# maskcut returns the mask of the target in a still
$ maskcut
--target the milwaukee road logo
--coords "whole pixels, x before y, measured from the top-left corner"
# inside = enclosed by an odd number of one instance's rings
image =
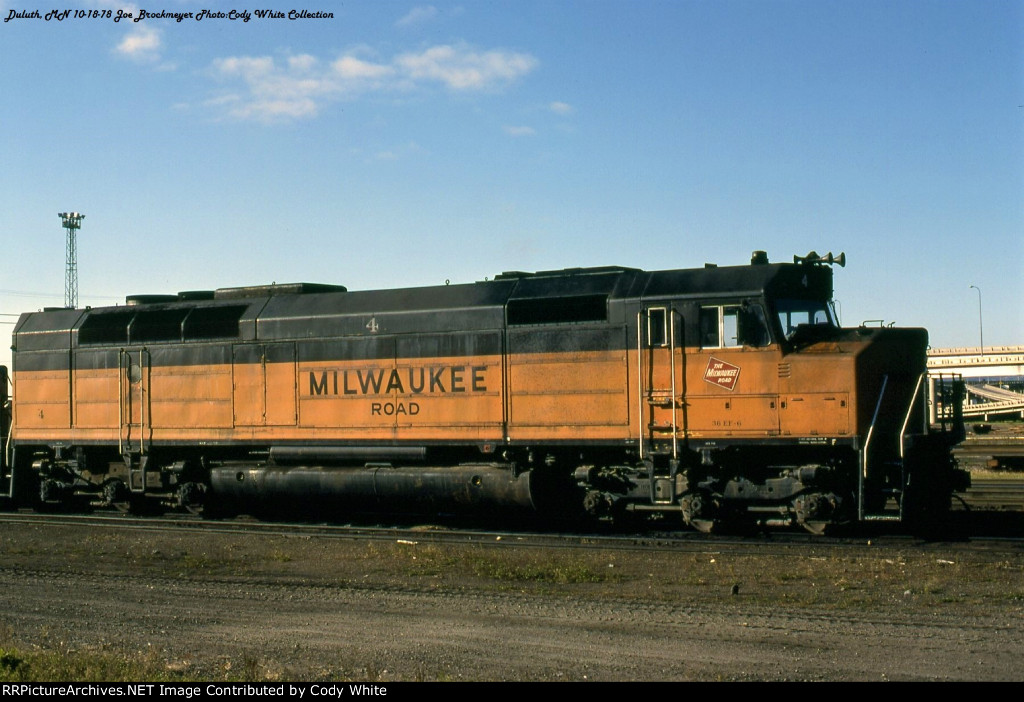
[[[441,394],[454,393],[478,393],[487,391],[486,378],[487,366],[445,366],[432,367],[378,368],[309,371],[308,396],[333,396],[386,395],[394,393],[401,395]]]
[[[709,360],[704,376],[705,381],[714,385],[725,388],[731,391],[734,390],[739,378],[740,371],[739,367],[712,357]]]

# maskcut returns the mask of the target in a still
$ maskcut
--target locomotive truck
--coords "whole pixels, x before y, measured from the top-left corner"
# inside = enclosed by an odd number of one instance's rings
[[[197,512],[226,505],[311,507],[339,518],[358,512],[522,511],[558,516],[669,515],[703,531],[753,524],[802,526],[815,533],[870,520],[913,521],[941,517],[968,481],[950,451],[963,438],[958,379],[926,375],[927,331],[915,328],[839,327],[832,306],[834,264],[845,265],[845,257],[810,255],[772,264],[761,251],[747,265],[655,271],[610,267],[503,273],[488,281],[431,287],[351,291],[342,286],[299,283],[127,297],[125,306],[47,309],[22,315],[13,330],[12,403],[3,399],[0,488],[12,504],[52,508],[84,503],[130,509],[157,502]],[[954,411],[935,413],[934,397]]]

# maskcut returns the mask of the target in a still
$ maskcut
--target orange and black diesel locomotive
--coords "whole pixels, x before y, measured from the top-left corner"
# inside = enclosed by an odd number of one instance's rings
[[[946,406],[959,407],[954,386],[926,375],[927,333],[921,329],[882,327],[840,328],[831,307],[834,256],[811,255],[773,264],[757,251],[749,265],[656,271],[612,267],[505,273],[480,283],[352,292],[341,286],[293,284],[129,297],[125,306],[48,310],[21,315],[13,334],[12,409],[5,413],[0,487],[18,504],[57,505],[78,500],[123,507],[157,501],[197,511],[213,504],[316,505],[337,515],[398,510],[436,511],[517,509],[557,515],[674,514],[701,530],[742,523],[799,524],[817,533],[839,524],[941,515],[967,480],[950,453],[962,436],[962,418],[937,423],[928,398],[946,398]]]

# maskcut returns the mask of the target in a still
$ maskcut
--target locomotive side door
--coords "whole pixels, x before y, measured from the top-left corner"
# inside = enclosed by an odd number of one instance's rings
[[[292,342],[271,344],[239,344],[232,347],[232,392],[233,422],[235,426],[294,426],[296,421],[296,386],[295,346]]]
[[[731,443],[778,435],[780,427],[779,398],[779,381],[791,373],[788,363],[783,363],[778,345],[772,345],[766,316],[761,304],[756,301],[703,301],[697,313],[697,337],[691,349],[687,401],[687,429],[689,439]]]
[[[682,315],[671,303],[654,303],[640,309],[637,318],[637,377],[638,397],[637,418],[641,459],[653,464],[657,471],[662,464],[675,464],[679,450],[679,439],[685,436],[685,362]]]

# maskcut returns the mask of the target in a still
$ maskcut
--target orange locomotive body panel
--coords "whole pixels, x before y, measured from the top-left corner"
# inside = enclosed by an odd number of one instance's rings
[[[762,437],[778,436],[780,432],[780,419],[778,397],[778,382],[775,367],[780,354],[776,346],[748,351],[727,349],[716,350],[710,353],[695,349],[687,361],[686,430],[696,436],[739,436]]]
[[[14,412],[14,425],[19,434],[24,431],[26,436],[38,436],[45,439],[58,435],[66,435],[71,425],[69,394],[70,377],[68,371],[39,371],[22,378],[16,376],[15,382],[19,397],[24,397],[24,403],[19,399]]]
[[[27,373],[18,377],[18,411],[15,426],[20,438],[60,436],[61,440],[116,440],[122,426],[145,426],[148,440],[207,441],[230,436],[230,431],[289,440],[320,438],[344,440],[357,429],[362,437],[419,441],[476,439],[499,441],[505,439],[504,403],[509,402],[507,436],[536,440],[579,437],[635,440],[639,437],[630,395],[630,355],[621,351],[516,356],[510,359],[506,389],[501,357],[439,358],[423,364],[340,362],[331,364],[249,363],[215,366],[152,368],[139,383],[120,379],[117,369],[75,371],[71,383],[66,372]],[[854,357],[849,353],[816,360],[810,369],[797,368],[798,383],[791,379],[793,359],[783,364],[777,347],[754,351],[717,351],[711,355],[698,349],[675,350],[675,364],[687,371],[676,392],[679,436],[848,436],[853,431],[851,393]],[[652,424],[671,425],[670,381],[663,381],[662,403],[652,401]],[[734,376],[734,389],[708,379],[709,372],[725,364]]]
[[[675,366],[680,367],[676,410],[679,438],[778,437],[806,437],[827,436],[848,439],[857,435],[852,388],[855,383],[855,344],[848,344],[845,350],[826,355],[816,355],[811,362],[785,354],[778,344],[756,349],[717,349],[711,352],[693,347],[676,351]],[[651,401],[654,425],[665,426],[671,425],[670,381],[663,370],[655,383],[661,387],[662,402]],[[656,364],[663,369],[669,367],[666,359]]]
[[[533,441],[578,437],[635,440],[639,437],[631,395],[630,353],[622,351],[511,356],[505,381],[501,357],[439,358],[418,364],[348,362],[302,364],[261,362],[214,366],[151,368],[138,383],[119,378],[117,369],[76,371],[71,384],[67,373],[27,373],[18,377],[18,412],[15,425],[19,436],[95,441],[116,439],[123,426],[145,427],[148,440],[207,441],[231,436],[231,431],[281,440],[350,439],[354,430],[364,438],[420,441],[477,439],[501,442],[506,437],[505,403],[509,406],[506,436]],[[678,436],[847,436],[852,432],[850,391],[854,359],[848,354],[825,360],[819,357],[809,372],[798,372],[799,384],[779,374],[792,375],[791,360],[781,372],[778,348],[707,354],[699,349],[676,349],[675,365],[687,368],[676,391]],[[660,381],[662,402],[651,401],[653,425],[671,425],[671,381]],[[735,389],[709,380],[709,372],[725,364],[734,375]]]
[[[242,363],[220,366],[153,367],[137,382],[121,379],[116,369],[73,372],[74,392],[68,393],[68,375],[25,373],[18,378],[18,389],[29,398],[15,423],[19,437],[66,441],[117,441],[119,434],[145,432],[146,441],[194,442],[259,437],[281,441],[323,440],[482,441],[501,442],[516,435],[533,440],[578,438],[581,427],[588,437],[626,440],[631,438],[625,352],[516,357],[504,378],[502,357],[439,358],[417,363],[342,361],[331,363]]]

